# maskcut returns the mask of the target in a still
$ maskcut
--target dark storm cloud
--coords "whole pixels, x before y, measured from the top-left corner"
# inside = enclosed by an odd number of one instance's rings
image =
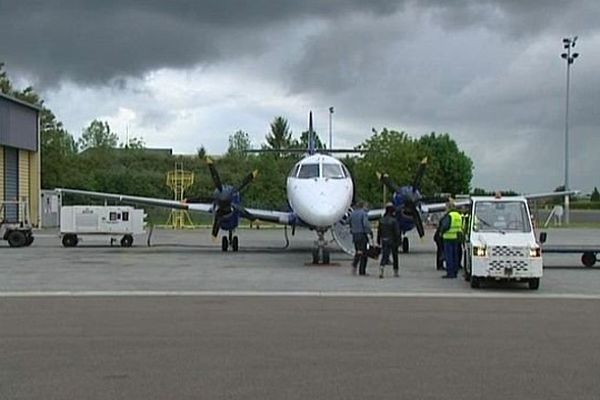
[[[27,72],[48,85],[66,78],[82,83],[104,83],[114,77],[133,76],[162,67],[183,68],[202,63],[208,63],[253,52],[261,53],[263,44],[261,33],[267,28],[311,17],[338,17],[347,13],[359,12],[379,14],[393,12],[397,3],[391,0],[363,1],[273,1],[265,0],[251,1],[135,1],[67,1],[52,0],[40,2],[0,0],[0,59],[8,64],[8,68]]]

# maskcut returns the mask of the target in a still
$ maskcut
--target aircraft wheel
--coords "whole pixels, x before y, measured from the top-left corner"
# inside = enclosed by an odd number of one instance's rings
[[[228,250],[228,246],[229,246],[228,242],[228,238],[225,236],[223,236],[222,239],[222,250],[223,252],[227,252]]]
[[[62,243],[64,247],[73,247],[77,246],[78,242],[78,239],[76,235],[72,234],[65,234],[62,239]]]
[[[122,247],[131,247],[133,243],[134,240],[132,236],[130,235],[126,235],[121,239],[120,243]]]
[[[328,249],[323,249],[322,252],[322,263],[325,264],[330,264],[330,253]]]
[[[592,267],[596,262],[597,261],[595,253],[591,252],[584,252],[582,256],[581,257],[581,261],[584,266],[588,267]]]
[[[13,231],[11,232],[10,232],[7,238],[10,247],[22,247],[26,245],[27,238],[23,232],[19,231]]]
[[[233,236],[231,244],[232,246],[232,250],[235,252],[237,252],[239,248],[239,240],[237,236]]]
[[[404,237],[402,240],[402,252],[404,253],[408,253],[409,251],[409,241],[407,237]]]
[[[529,289],[531,290],[535,290],[539,289],[540,282],[540,278],[532,278],[528,280]]]
[[[480,278],[476,276],[471,276],[470,284],[471,288],[475,289],[479,289],[480,287]]]
[[[312,263],[314,264],[318,264],[319,262],[319,250],[317,249],[313,249],[312,252]]]

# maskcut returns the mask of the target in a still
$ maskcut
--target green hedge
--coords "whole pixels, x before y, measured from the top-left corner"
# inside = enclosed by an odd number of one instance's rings
[[[578,201],[570,203],[570,208],[574,210],[596,210],[596,209],[600,210],[600,202],[582,201]]]

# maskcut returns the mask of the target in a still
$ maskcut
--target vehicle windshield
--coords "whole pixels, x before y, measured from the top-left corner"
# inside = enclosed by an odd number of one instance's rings
[[[319,176],[319,164],[302,164],[300,168],[300,170],[297,176],[297,177],[301,179],[305,179],[318,178]]]
[[[345,178],[344,172],[342,169],[340,164],[327,163],[323,163],[323,177],[326,178],[337,179],[341,179]]]
[[[524,203],[520,201],[482,201],[475,204],[475,216],[473,219],[473,231],[478,232],[504,232],[508,231],[517,232],[531,232],[531,226],[526,207]]]

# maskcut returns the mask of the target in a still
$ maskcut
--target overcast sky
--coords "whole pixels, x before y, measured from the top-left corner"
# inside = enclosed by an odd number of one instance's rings
[[[564,181],[566,63],[560,57],[563,37],[579,36],[575,51],[582,53],[571,68],[570,139],[570,186],[587,191],[600,184],[598,169],[600,137],[600,1],[464,0],[369,0],[221,0],[217,1],[111,0],[96,1],[64,0],[26,1],[0,0],[0,58],[14,83],[21,87],[32,85],[43,95],[47,104],[76,138],[92,119],[105,119],[124,141],[126,133],[143,138],[148,147],[172,147],[176,153],[193,153],[201,145],[214,155],[226,151],[229,135],[240,129],[248,132],[255,147],[263,143],[273,117],[281,115],[288,119],[296,137],[306,128],[308,110],[314,110],[315,127],[323,140],[328,138],[328,107],[333,106],[334,147],[354,147],[370,136],[372,128],[403,130],[415,138],[432,131],[449,133],[475,162],[473,186],[489,189],[504,188],[527,192],[552,190]]]

